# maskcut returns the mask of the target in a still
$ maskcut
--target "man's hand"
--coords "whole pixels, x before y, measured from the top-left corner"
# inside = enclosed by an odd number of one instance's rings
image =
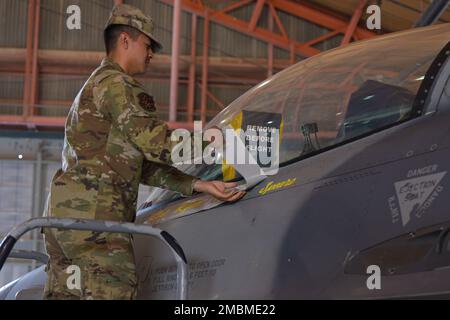
[[[203,192],[209,194],[222,201],[231,201],[229,202],[235,201],[239,199],[245,195],[245,191],[239,191],[234,189],[238,184],[235,182],[230,182],[228,183],[220,181],[207,181],[197,180],[194,184],[194,190],[198,192]]]

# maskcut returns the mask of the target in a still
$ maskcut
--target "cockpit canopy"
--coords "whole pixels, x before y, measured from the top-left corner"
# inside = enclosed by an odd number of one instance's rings
[[[207,125],[224,127],[242,110],[270,112],[281,115],[284,123],[280,148],[280,164],[299,156],[343,142],[406,119],[410,116],[415,98],[426,72],[438,53],[450,39],[450,24],[445,24],[423,29],[418,29],[396,34],[335,49],[302,61],[264,81],[233,102]],[[309,140],[307,134],[314,134]]]

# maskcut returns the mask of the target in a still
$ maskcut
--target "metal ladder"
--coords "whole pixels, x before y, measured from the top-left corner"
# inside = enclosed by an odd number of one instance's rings
[[[183,250],[174,237],[171,236],[168,232],[143,224],[125,223],[113,221],[61,218],[56,218],[47,217],[43,218],[38,218],[30,219],[23,223],[13,228],[3,240],[0,246],[0,272],[6,260],[10,255],[15,244],[22,235],[31,230],[42,227],[75,230],[81,230],[105,232],[118,233],[141,234],[156,237],[169,247],[175,258],[177,265],[177,287],[176,298],[180,300],[186,300],[188,295],[187,289],[188,287],[187,279],[188,271],[187,261]],[[27,253],[17,251],[13,251],[11,257],[35,259],[41,257],[42,253],[29,252]]]

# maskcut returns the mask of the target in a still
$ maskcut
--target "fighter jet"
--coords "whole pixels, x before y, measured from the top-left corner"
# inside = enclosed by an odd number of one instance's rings
[[[265,175],[251,166],[224,163],[184,165],[183,170],[207,180],[218,179],[238,182],[248,193],[235,203],[223,203],[205,194],[183,197],[176,193],[155,188],[137,214],[135,226],[151,226],[172,235],[179,245],[177,251],[187,262],[187,272],[184,276],[188,299],[348,299],[450,297],[450,216],[449,211],[450,171],[450,24],[441,24],[387,35],[331,50],[297,63],[257,85],[233,102],[213,119],[204,129],[216,127],[247,130],[245,141],[272,128],[278,129],[277,170]],[[158,240],[139,234],[134,236],[140,299],[174,299],[180,287],[179,269],[166,245]],[[0,289],[0,299],[40,299],[47,275],[42,266]]]

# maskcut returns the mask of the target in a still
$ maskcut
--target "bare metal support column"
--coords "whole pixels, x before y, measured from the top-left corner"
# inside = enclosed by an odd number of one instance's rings
[[[187,122],[194,122],[194,114],[195,92],[195,85],[196,63],[197,27],[197,15],[192,13],[191,43],[191,61],[189,71],[188,95],[187,110]]]
[[[201,102],[201,120],[204,125],[206,122],[207,98],[207,93],[208,71],[208,62],[209,32],[209,14],[206,10],[204,19],[203,42],[203,52],[202,75],[202,79]]]
[[[267,77],[269,77],[273,75],[273,44],[269,42],[267,43],[268,49],[268,68]],[[270,32],[273,32],[273,19],[271,10],[268,10],[268,27]]]
[[[35,0],[29,0],[28,3],[27,33],[26,52],[25,70],[24,85],[23,110],[22,114],[23,114],[24,121],[28,114],[28,110],[30,102],[31,80],[31,72],[33,56],[33,33],[34,19],[35,9],[34,11],[35,4]]]
[[[33,196],[32,218],[38,218],[42,215],[41,208],[40,203],[41,205],[41,198],[44,193],[42,190],[42,161],[43,149],[41,144],[38,151],[36,161],[34,165],[34,181],[33,190],[34,198]],[[38,252],[39,250],[38,246],[39,234],[38,230],[32,230],[32,241],[33,251]],[[34,259],[32,263],[32,269],[36,268],[36,262]]]
[[[38,63],[39,37],[40,13],[40,0],[36,0],[35,7],[34,31],[33,55],[32,64],[32,78],[31,87],[30,100],[31,110],[29,110],[29,116],[33,116],[35,113],[35,106],[38,99],[38,80],[39,76]]]
[[[355,31],[363,12],[363,10],[367,2],[366,0],[360,0],[358,5],[355,11],[347,28],[343,39],[340,46],[350,43],[351,38],[353,35]]]
[[[171,74],[170,91],[169,121],[176,121],[177,103],[178,84],[179,66],[179,47],[180,31],[181,9],[181,0],[174,0],[173,19],[172,42]]]

